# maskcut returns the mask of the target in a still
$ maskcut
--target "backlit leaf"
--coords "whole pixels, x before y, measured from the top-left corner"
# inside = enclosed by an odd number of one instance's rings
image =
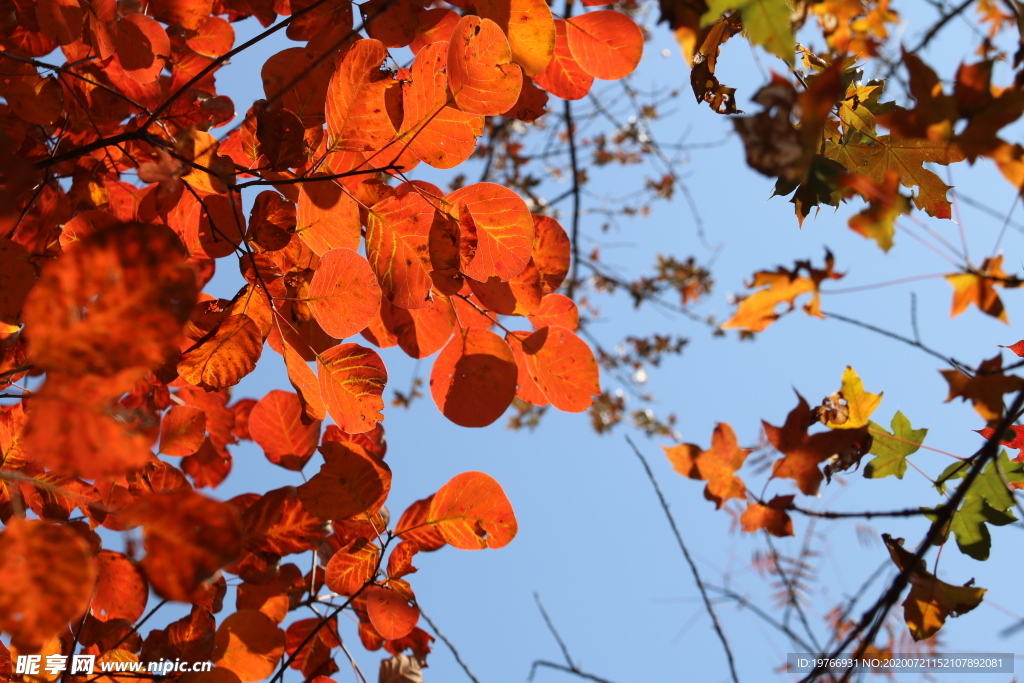
[[[342,430],[349,433],[362,433],[370,430],[384,417],[379,412],[384,406],[382,395],[387,379],[387,371],[378,354],[372,350],[352,343],[336,345],[318,357],[318,378],[323,400],[329,414]]]
[[[205,438],[206,424],[206,414],[197,408],[189,406],[174,405],[162,418],[160,428],[160,453],[165,455],[183,457],[196,452],[202,444]]]
[[[508,544],[517,534],[518,526],[511,504],[498,482],[483,472],[466,472],[456,476],[438,490],[431,501],[427,520],[430,525],[434,526],[447,543],[464,550],[474,550],[486,548],[501,548]]]
[[[333,249],[358,250],[360,239],[359,210],[355,202],[335,181],[313,181],[301,184],[296,213],[296,232],[301,240],[315,253],[320,256]]]
[[[245,533],[244,547],[249,551],[269,553],[280,556],[316,549],[327,535],[330,528],[326,523],[309,512],[303,504],[295,487],[288,486],[269,491],[246,510],[242,517]]]
[[[1008,324],[1008,318],[1002,302],[995,288],[999,286],[1007,286],[1010,279],[1002,269],[1002,255],[991,258],[986,258],[980,268],[969,272],[949,274],[944,277],[954,288],[952,308],[950,317],[954,317],[964,312],[971,303],[983,312]]]
[[[380,306],[381,290],[375,275],[366,259],[351,249],[332,249],[322,255],[319,266],[311,281],[305,300],[314,317],[326,333],[338,339],[343,339],[361,331],[373,317]]]
[[[548,64],[554,52],[555,40],[555,29],[551,11],[544,0],[475,0],[474,6],[481,17],[491,20],[507,35],[513,59],[528,76],[533,76],[542,71]]]
[[[793,65],[795,61],[795,39],[793,29],[790,24],[791,7],[783,0],[712,0],[708,5],[708,11],[701,18],[701,25],[713,24],[723,14],[729,10],[738,10],[742,18],[743,26],[747,33],[751,44],[763,46],[766,50],[782,59],[789,65]]]
[[[303,421],[303,409],[297,394],[279,390],[273,390],[268,393],[254,406],[250,415],[250,432],[252,439],[263,449],[268,460],[286,469],[300,471],[315,451],[320,438],[320,421]]]
[[[122,618],[132,624],[143,615],[149,594],[148,585],[142,573],[134,562],[124,554],[104,549],[97,554],[98,575],[95,592],[90,605],[91,615],[102,621]]]
[[[912,429],[910,421],[898,410],[891,421],[892,433],[887,432],[884,428],[872,421],[868,423],[869,432],[872,436],[872,445],[868,453],[878,456],[865,465],[864,476],[868,478],[879,478],[893,475],[901,479],[907,468],[906,457],[918,450],[928,431],[927,429]]]
[[[503,186],[491,183],[476,183],[454,191],[444,198],[454,209],[454,216],[460,222],[461,238],[460,242],[462,273],[483,283],[493,275],[507,281],[521,273],[529,261],[535,234],[533,218],[522,199],[513,191]]]
[[[567,20],[567,37],[571,55],[585,72],[596,78],[604,80],[617,80],[629,75],[639,63],[643,50],[643,34],[635,22],[625,14],[612,10],[596,10]]]
[[[372,579],[377,568],[380,556],[380,549],[373,543],[365,539],[359,539],[350,547],[337,552],[332,557],[325,569],[324,581],[331,590],[342,595],[349,596],[353,595]]]
[[[746,498],[746,489],[744,483],[735,474],[751,451],[739,447],[735,434],[727,423],[719,423],[715,428],[712,437],[711,448],[705,451],[695,444],[682,444],[671,447],[663,447],[669,460],[677,472],[692,479],[708,481],[704,494],[707,499],[715,503],[718,510],[731,498]]]
[[[507,38],[498,25],[489,19],[471,15],[461,18],[450,39],[447,63],[449,85],[454,98],[460,109],[471,114],[498,115],[510,109],[518,100],[523,81],[522,69],[512,62],[512,52]]]
[[[557,97],[566,100],[579,100],[586,96],[592,86],[594,77],[584,70],[572,55],[569,45],[567,23],[562,19],[555,19],[556,38],[552,57],[544,69],[532,76],[535,83]]]
[[[410,590],[404,587],[400,589],[394,585],[388,589],[382,586],[372,586],[366,589],[367,613],[374,628],[385,639],[391,640],[404,637],[414,628],[419,619],[419,608],[415,606],[414,598]]]
[[[963,401],[970,400],[977,413],[985,420],[991,422],[1001,418],[1003,411],[1003,395],[1024,389],[1024,379],[1013,375],[1006,375],[1002,369],[1002,359],[1000,354],[983,361],[978,368],[980,372],[971,377],[958,370],[944,370],[940,372],[946,380],[949,386],[948,402],[959,396]]]
[[[430,390],[435,403],[446,417],[460,426],[481,427],[491,424],[500,417],[511,403],[516,391],[518,372],[513,355],[507,343],[494,333],[480,328],[464,328],[457,331],[436,359],[430,376]]]
[[[793,502],[794,495],[776,496],[765,505],[753,502],[749,502],[745,511],[741,514],[740,522],[744,531],[751,532],[762,529],[774,536],[779,537],[793,536],[793,523],[785,508]]]
[[[320,447],[326,461],[317,474],[298,488],[299,496],[307,510],[323,520],[340,520],[364,513],[375,513],[385,502],[391,487],[391,470],[383,461],[356,448],[350,448],[341,442],[327,441]]]
[[[429,296],[431,287],[429,241],[438,211],[427,199],[410,186],[406,192],[394,195],[376,204],[370,209],[366,235],[367,258],[380,283],[385,297],[397,306],[407,309],[417,309],[429,306]]]
[[[239,314],[226,317],[205,337],[182,355],[177,367],[181,377],[193,385],[212,390],[217,390],[233,386],[254,369],[262,352],[263,342],[262,332],[254,320],[247,315]]]
[[[272,674],[284,652],[285,634],[268,616],[256,610],[240,610],[224,618],[214,635],[214,650],[211,657],[215,665],[235,673],[243,683],[249,683],[265,679]]]
[[[522,345],[526,367],[531,377],[554,407],[567,412],[582,412],[592,405],[594,396],[600,394],[597,364],[589,347],[574,333],[562,327],[555,326],[542,328],[524,339]]]
[[[79,535],[66,526],[50,524],[39,520],[15,519],[9,521],[0,536],[0,629],[11,635],[13,643],[25,647],[38,647],[50,638],[67,629],[68,622],[82,614],[88,605],[97,574],[88,543]]]
[[[391,74],[379,68],[387,59],[387,50],[379,40],[358,40],[347,53],[338,69],[332,77],[326,103],[327,130],[333,149],[360,151],[378,151],[395,137],[396,131],[387,111],[384,94],[389,87],[399,87]]]
[[[422,552],[435,551],[445,546],[446,542],[435,526],[428,523],[429,511],[435,496],[431,495],[412,504],[405,510],[394,528],[395,535],[415,543]]]

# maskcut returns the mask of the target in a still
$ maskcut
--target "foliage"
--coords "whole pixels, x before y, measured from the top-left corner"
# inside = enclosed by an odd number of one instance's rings
[[[393,520],[386,506],[392,483],[383,427],[388,370],[380,350],[396,346],[412,359],[430,358],[429,394],[443,416],[460,427],[486,427],[513,409],[510,427],[536,427],[547,409],[589,414],[600,434],[628,423],[645,433],[681,441],[675,415],[658,416],[643,385],[648,371],[687,346],[678,334],[628,335],[619,349],[605,349],[587,330],[600,295],[626,291],[635,307],[656,306],[749,340],[797,308],[821,320],[826,286],[843,277],[830,250],[819,267],[809,259],[756,271],[732,314],[721,321],[691,311],[714,287],[710,264],[661,254],[650,273],[631,279],[580,246],[584,191],[591,169],[647,163],[659,169],[635,196],[609,215],[643,215],[654,201],[688,194],[671,158],[645,127],[659,112],[626,84],[623,96],[637,112],[624,124],[592,90],[595,80],[625,80],[641,62],[646,35],[640,3],[567,2],[560,16],[541,0],[371,0],[357,7],[346,0],[5,0],[0,31],[0,161],[0,380],[9,404],[0,409],[0,623],[12,646],[0,648],[0,671],[18,654],[78,651],[117,661],[212,660],[218,669],[192,678],[225,683],[283,678],[289,667],[311,681],[337,672],[338,615],[352,614],[366,650],[387,650],[380,680],[417,681],[431,648],[410,577],[418,552],[503,548],[518,534],[516,516],[500,484],[484,472],[461,473]],[[977,3],[984,32],[977,55],[944,81],[917,53],[971,3],[945,10],[918,46],[892,59],[890,30],[900,17],[887,1],[660,0],[659,10],[680,43],[696,101],[731,119],[749,164],[793,203],[798,225],[822,206],[864,201],[848,227],[889,253],[907,220],[952,218],[954,205],[935,167],[989,159],[1020,193],[1024,187],[1024,149],[999,136],[1024,113],[1023,52],[1007,55],[999,43],[1021,24],[1018,4]],[[688,442],[664,448],[681,475],[705,482],[704,496],[770,545],[764,564],[780,580],[785,608],[799,611],[810,549],[784,559],[770,543],[797,534],[792,515],[857,516],[805,508],[794,494],[764,495],[776,479],[811,497],[871,456],[865,478],[902,477],[928,434],[897,411],[888,430],[870,419],[882,400],[847,366],[837,389],[814,408],[800,395],[780,426],[762,421],[763,443],[744,448],[730,424],[718,422],[707,449]],[[973,368],[885,330],[881,331],[947,361],[948,401],[960,397],[985,421],[983,448],[936,475],[937,506],[862,513],[929,520],[923,541],[912,550],[883,535],[896,575],[873,609],[853,623],[851,601],[827,620],[835,652],[896,652],[898,635],[875,641],[903,588],[906,631],[914,641],[933,639],[947,621],[980,605],[986,589],[948,584],[924,566],[923,556],[952,533],[961,552],[978,561],[990,557],[993,527],[1012,523],[1024,466],[996,448],[1019,448],[1024,382],[998,355]],[[1023,283],[995,252],[976,265],[942,240],[954,257],[952,317],[970,307],[1008,323],[1000,293]],[[233,468],[231,444],[257,443],[270,463],[293,472],[320,466],[304,483],[220,500],[198,489],[217,489]],[[232,59],[280,30],[295,43],[260,65],[265,92],[231,128],[236,105],[217,91],[215,76]],[[719,82],[724,44],[738,35],[779,62],[752,100],[758,112],[740,112],[736,90]],[[255,369],[268,347],[279,356],[293,389],[238,399],[230,390]],[[192,605],[189,615],[143,634],[151,594]],[[236,263],[245,285],[229,300],[203,293],[216,270]],[[562,197],[546,198],[531,163],[551,155],[550,170],[572,186]],[[140,529],[143,550],[113,551],[106,532]],[[455,173],[447,190],[412,175],[418,165]],[[236,47],[233,23],[252,17],[267,30]],[[693,562],[694,577],[732,666],[732,654]],[[235,611],[221,617],[227,574],[237,577]],[[464,170],[473,158],[485,166],[480,182],[466,183]],[[531,131],[551,130],[546,151],[529,148]],[[405,406],[422,395],[419,377],[394,403]],[[614,128],[580,135],[581,116]],[[292,612],[323,605],[327,614],[293,621]],[[307,573],[285,558],[305,552],[314,559]],[[568,231],[553,207],[571,198]],[[600,371],[631,391],[602,388]],[[868,68],[881,65],[885,78],[864,79]]]

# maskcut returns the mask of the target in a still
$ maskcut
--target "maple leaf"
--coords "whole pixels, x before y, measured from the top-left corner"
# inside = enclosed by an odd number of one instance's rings
[[[847,366],[844,371],[840,390],[824,400],[822,404],[817,410],[818,417],[828,427],[834,429],[856,429],[868,424],[869,418],[880,402],[883,394],[873,394],[864,390],[862,381],[851,366]]]
[[[715,503],[719,510],[728,499],[735,498],[743,499],[746,495],[746,489],[742,480],[735,476],[735,472],[739,469],[751,451],[739,447],[735,434],[727,423],[719,423],[713,431],[711,448],[705,451],[695,444],[682,444],[671,447],[663,447],[668,458],[677,472],[692,479],[703,480],[708,482],[704,492],[705,498]]]
[[[749,502],[745,511],[741,514],[740,521],[744,531],[751,532],[762,529],[774,536],[779,537],[793,536],[793,523],[786,510],[795,497],[791,495],[782,496],[777,495],[765,505],[754,502]]]
[[[873,421],[868,423],[868,429],[872,437],[872,444],[868,453],[877,456],[865,465],[864,474],[865,478],[880,478],[893,475],[901,479],[907,468],[906,458],[918,450],[928,431],[926,428],[912,429],[910,421],[898,410],[891,421],[892,434]]]
[[[814,268],[809,261],[797,261],[792,270],[779,266],[775,271],[758,271],[751,282],[745,285],[750,289],[761,287],[759,291],[740,299],[737,310],[731,318],[721,325],[723,329],[736,328],[752,332],[761,332],[786,312],[794,311],[796,298],[803,294],[812,294],[812,299],[803,306],[806,313],[819,317],[825,317],[820,313],[819,300],[819,286],[825,279],[840,279],[845,275],[833,271],[834,261],[831,252],[826,251],[825,269]],[[787,303],[790,307],[782,314],[774,312],[780,303]],[[807,271],[807,276],[800,276],[802,270]]]
[[[1009,323],[1004,307],[995,289],[996,286],[1009,287],[1019,287],[1024,282],[1015,277],[1009,277],[1002,269],[1002,255],[991,258],[987,258],[977,270],[970,268],[966,272],[946,275],[946,279],[954,288],[953,301],[950,317],[955,317],[967,309],[968,305],[973,304],[981,311],[1005,323]]]
[[[717,21],[720,16],[730,9],[739,11],[746,31],[752,44],[760,45],[792,66],[795,61],[795,37],[790,21],[790,9],[784,0],[711,0],[708,5],[708,10],[701,18],[701,24],[705,25]]]
[[[1011,511],[1000,511],[988,504],[982,496],[967,496],[950,521],[950,530],[954,535],[960,551],[976,560],[983,561],[989,558],[991,546],[991,535],[986,525],[1004,526],[1018,520]]]
[[[912,588],[903,603],[905,620],[912,636],[917,641],[931,637],[941,629],[947,618],[959,616],[972,610],[981,603],[987,589],[970,586],[971,581],[963,587],[945,583],[927,571],[923,559],[913,563],[914,555],[902,547],[903,539],[894,539],[887,534],[882,534],[883,539],[894,563],[901,571],[909,571],[908,580]]]
[[[866,426],[855,429],[836,429],[821,433],[808,434],[807,430],[818,421],[816,413],[798,393],[798,405],[788,415],[782,428],[762,422],[767,437],[772,446],[785,456],[775,462],[772,469],[772,477],[794,479],[801,492],[807,495],[815,495],[824,477],[819,465],[834,456],[849,453],[861,455],[869,450],[871,437]]]
[[[1011,425],[1000,441],[1000,445],[1019,450],[1024,448],[1024,425]],[[987,440],[991,438],[994,433],[994,428],[987,427],[980,430],[974,430]],[[1023,456],[1019,453],[1015,461],[1020,462]]]
[[[1002,355],[998,355],[981,363],[975,376],[971,377],[958,370],[944,370],[940,372],[949,384],[949,393],[946,403],[959,396],[963,401],[970,400],[975,409],[982,418],[990,422],[998,420],[1003,415],[1003,394],[1024,389],[1024,379],[1016,376],[1007,376],[1002,372]]]
[[[861,194],[869,203],[869,207],[850,218],[849,225],[851,229],[869,239],[874,239],[880,248],[887,253],[893,245],[893,238],[895,231],[895,222],[898,217],[910,211],[910,201],[898,192],[899,174],[892,171],[886,171],[883,184],[877,184],[867,177],[857,174],[850,174],[843,177],[842,184]]]

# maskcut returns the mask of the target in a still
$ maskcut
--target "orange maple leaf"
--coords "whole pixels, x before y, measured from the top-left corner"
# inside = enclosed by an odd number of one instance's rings
[[[788,415],[785,423],[781,428],[762,422],[767,437],[772,446],[782,453],[785,457],[775,462],[772,471],[772,477],[795,479],[802,494],[815,495],[824,476],[818,466],[834,455],[842,455],[851,451],[863,453],[870,447],[870,438],[866,427],[855,429],[837,429],[811,435],[807,434],[807,429],[817,422],[816,413],[809,406],[805,399],[798,393],[799,404]]]
[[[727,423],[719,423],[713,432],[711,449],[705,451],[695,444],[682,444],[672,447],[663,447],[669,460],[677,472],[692,479],[708,481],[704,493],[705,498],[715,503],[719,510],[729,498],[744,498],[746,494],[745,484],[735,474],[751,451],[739,447],[735,434]]]
[[[962,273],[955,273],[944,276],[954,288],[953,301],[950,317],[954,317],[965,311],[969,304],[973,304],[983,312],[1008,324],[1008,319],[1003,305],[995,289],[996,286],[1009,287],[1019,287],[1023,282],[1015,277],[1009,277],[1001,268],[1003,256],[987,258],[977,270],[971,268]]]
[[[779,266],[775,271],[759,271],[754,274],[753,281],[745,286],[751,289],[759,287],[764,288],[740,300],[739,307],[734,315],[722,325],[722,329],[737,328],[751,332],[758,332],[762,331],[785,313],[792,311],[795,307],[795,299],[802,294],[812,294],[812,299],[803,306],[806,313],[818,317],[824,317],[820,310],[819,291],[820,283],[827,279],[841,279],[845,274],[833,272],[834,260],[832,253],[826,250],[825,269],[814,268],[808,260],[797,261],[792,270]],[[776,305],[787,302],[789,306],[783,314],[775,313]],[[800,276],[800,270],[806,270],[807,276]]]
[[[949,393],[946,403],[957,397],[971,401],[978,414],[989,422],[1000,419],[1003,412],[1003,395],[1024,388],[1024,378],[1003,375],[1001,354],[981,363],[975,376],[971,377],[958,370],[944,370],[940,372],[949,384]]]
[[[776,537],[794,536],[793,523],[786,510],[787,506],[792,503],[794,495],[776,496],[766,504],[749,502],[747,508],[740,517],[743,531],[751,532],[762,529]]]

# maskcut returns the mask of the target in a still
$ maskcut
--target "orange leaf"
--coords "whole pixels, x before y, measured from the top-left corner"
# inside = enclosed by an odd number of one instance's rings
[[[761,529],[774,536],[779,537],[793,536],[793,523],[785,508],[792,503],[794,496],[790,495],[784,496],[777,495],[766,505],[750,502],[739,518],[744,532],[751,532]]]
[[[530,376],[551,403],[560,410],[568,412],[582,412],[592,405],[594,395],[600,394],[598,367],[592,352],[585,342],[568,329],[556,327],[544,327],[522,340],[525,364]]]
[[[643,50],[643,33],[634,21],[625,14],[612,10],[597,10],[567,20],[567,34],[570,51],[582,69],[593,77],[604,80],[617,80],[628,76],[638,66]]]
[[[170,40],[164,28],[152,18],[143,14],[131,13],[118,20],[116,27],[116,55],[126,75],[133,80],[142,83],[149,83],[156,80],[165,66],[166,59],[171,55]]]
[[[719,510],[727,500],[734,498],[742,499],[746,497],[746,490],[743,481],[735,475],[751,451],[739,447],[735,434],[727,423],[719,423],[713,432],[711,448],[705,451],[693,444],[682,444],[672,447],[663,447],[669,460],[677,472],[692,479],[703,480],[708,482],[704,492],[705,498],[715,503]]]
[[[95,590],[90,607],[93,616],[102,621],[117,619],[123,619],[132,624],[141,617],[145,610],[149,592],[147,583],[142,573],[133,561],[122,553],[104,549],[99,551],[96,557],[99,570]]]
[[[477,136],[482,133],[483,116],[467,113],[449,105],[447,79],[445,73],[449,42],[436,42],[426,46],[418,53],[413,63],[410,82],[403,84],[404,115],[398,142],[406,146],[419,159],[430,166],[441,169],[453,168],[468,159],[474,150]]]
[[[970,304],[975,305],[979,310],[1009,325],[1008,318],[1003,305],[995,289],[996,286],[1019,286],[1020,282],[1015,278],[1009,278],[1002,269],[1003,255],[986,259],[977,271],[951,274],[944,276],[954,289],[952,308],[950,317],[954,317],[965,311]]]
[[[183,324],[188,319],[197,294],[194,273],[188,265],[179,238],[169,228],[137,224],[121,224],[86,237],[74,248],[48,264],[25,302],[23,320],[31,332],[32,361],[37,365],[73,375],[88,373],[108,375],[129,367],[156,368],[176,354]]]
[[[320,257],[332,249],[345,249],[356,250],[359,246],[361,233],[358,207],[353,199],[334,181],[312,181],[301,184],[296,213],[296,232],[302,241]]]
[[[387,379],[387,371],[378,354],[372,350],[352,343],[336,345],[318,357],[318,379],[323,400],[330,415],[343,431],[354,434],[369,431],[384,417],[379,412],[384,406],[382,395]]]
[[[455,27],[458,23],[460,18],[459,14],[448,8],[434,8],[426,10],[419,14],[417,32],[409,46],[414,55],[418,54],[423,48],[432,43],[441,42],[449,42]]]
[[[487,474],[472,471],[457,475],[438,490],[431,502],[427,518],[430,525],[434,526],[446,542],[459,549],[468,550],[504,547],[517,535],[518,526],[511,504],[498,482]]]
[[[958,397],[965,401],[970,400],[977,413],[987,421],[992,422],[1001,419],[1004,407],[1002,395],[1024,389],[1024,378],[1005,374],[1002,369],[1002,357],[998,354],[992,358],[983,361],[978,368],[979,372],[973,378],[957,370],[945,370],[940,372],[949,384],[949,392],[946,403]]]
[[[305,300],[315,319],[326,333],[335,338],[342,339],[357,333],[372,319],[380,306],[381,290],[376,277],[366,259],[351,249],[332,249],[322,255],[319,265],[311,281]]]
[[[385,92],[392,86],[399,87],[391,73],[379,68],[387,60],[387,50],[379,40],[358,40],[346,54],[340,66],[332,77],[326,103],[327,129],[330,149],[375,152],[381,149],[395,137],[396,133],[385,103]]]
[[[272,674],[284,652],[285,634],[267,615],[255,610],[240,610],[227,616],[221,623],[214,636],[214,648],[211,658],[216,666],[234,672],[242,683],[249,683],[262,680]]]
[[[557,325],[574,332],[579,327],[579,312],[573,300],[561,294],[553,293],[544,296],[538,308],[527,316],[536,330],[551,325]]]
[[[428,357],[441,349],[450,338],[456,322],[456,316],[448,299],[436,294],[429,307],[407,310],[382,301],[380,320],[384,331],[411,357],[419,359]]]
[[[404,637],[412,631],[419,619],[420,613],[411,590],[406,584],[400,588],[392,581],[392,587],[372,586],[366,589],[367,613],[371,623],[376,631],[384,638],[390,640]]]
[[[38,0],[35,11],[37,20],[40,28],[43,33],[59,45],[67,45],[73,43],[81,37],[85,18],[85,13],[77,0]]]
[[[523,350],[523,340],[530,336],[530,332],[511,332],[506,335],[506,340],[509,344],[516,362],[518,371],[516,397],[531,404],[539,406],[546,406],[550,404],[549,400],[531,376],[526,361],[525,354]]]
[[[206,337],[180,356],[177,368],[181,378],[193,385],[209,390],[217,390],[233,386],[254,369],[262,352],[263,344],[262,331],[255,321],[246,314],[226,316]]]
[[[539,307],[542,296],[539,274],[531,260],[522,272],[510,281],[506,282],[492,276],[485,283],[472,280],[467,281],[473,293],[486,308],[501,315],[528,315]]]
[[[479,15],[496,23],[501,30],[507,35],[513,59],[528,76],[533,76],[545,69],[551,59],[555,45],[555,29],[551,11],[544,0],[475,0],[474,6]]]
[[[901,571],[909,571],[908,580],[912,588],[903,603],[905,620],[913,638],[918,641],[931,637],[939,631],[948,617],[956,617],[971,611],[981,603],[987,589],[971,586],[973,580],[962,586],[945,583],[927,571],[923,558],[913,565],[914,555],[902,547],[903,539],[894,539],[887,534],[882,534],[883,539],[894,563]]]
[[[418,570],[412,566],[412,559],[419,550],[419,546],[414,541],[406,540],[402,540],[392,551],[388,558],[387,573],[389,579],[396,579]]]
[[[823,317],[819,310],[820,283],[827,279],[841,279],[845,274],[833,272],[834,260],[830,252],[826,252],[825,269],[816,269],[807,261],[797,261],[792,271],[780,266],[774,271],[759,271],[754,274],[753,282],[745,285],[749,288],[763,287],[760,290],[740,300],[736,313],[722,325],[722,329],[737,328],[751,332],[761,332],[783,314],[774,312],[779,303],[786,303],[790,306],[785,312],[792,311],[795,307],[795,299],[802,294],[812,293],[812,300],[805,305],[804,309],[808,314]],[[808,274],[806,277],[800,275],[801,270],[806,270]]]
[[[230,157],[218,155],[219,141],[209,133],[197,130],[189,130],[178,134],[177,152],[196,164],[180,179],[202,193],[222,194],[228,191],[226,183],[233,178],[234,164]]]
[[[20,320],[24,303],[36,280],[36,271],[29,259],[30,253],[26,247],[21,244],[5,238],[0,238],[0,323],[17,324]],[[65,225],[66,231],[73,221]]]
[[[162,597],[172,600],[190,602],[195,591],[219,570],[241,554],[241,526],[237,513],[230,505],[210,499],[189,489],[171,493],[152,493],[119,513],[131,525],[143,525],[143,538],[146,555],[140,564],[154,591]]]
[[[230,51],[234,43],[235,34],[230,22],[218,16],[208,16],[198,28],[196,35],[187,38],[186,45],[195,52],[205,57],[214,58],[220,57]]]
[[[65,525],[53,525],[42,521],[12,518],[0,536],[0,629],[11,635],[13,644],[31,648],[42,644],[50,638],[67,629],[68,622],[82,614],[88,605],[97,574],[89,543]]]
[[[345,444],[335,441],[327,441],[320,447],[326,461],[317,474],[298,488],[299,496],[307,510],[323,520],[340,520],[364,513],[376,512],[384,503],[390,491],[392,475],[389,467],[383,462],[355,447],[351,448]]]
[[[245,535],[244,545],[247,551],[269,553],[280,556],[316,549],[327,535],[329,528],[325,522],[311,514],[304,506],[295,487],[287,486],[267,493],[245,510],[242,518]]]
[[[507,38],[498,25],[489,19],[469,15],[462,18],[456,26],[450,39],[447,64],[449,85],[453,96],[460,109],[471,114],[499,115],[509,110],[517,102],[522,87],[523,75],[521,68],[512,62],[512,52]]]
[[[289,380],[297,392],[304,412],[308,419],[322,422],[326,417],[326,407],[323,401],[315,372],[310,368],[308,364],[290,344],[285,342],[283,352]]]
[[[529,262],[535,235],[534,221],[524,201],[513,191],[501,185],[481,182],[464,187],[446,195],[445,201],[453,207],[453,214],[460,224],[461,271],[469,277],[484,283],[492,276],[508,281],[521,273]]]
[[[365,584],[373,579],[379,562],[380,550],[378,546],[364,538],[360,538],[352,546],[335,553],[325,568],[324,580],[329,589],[342,595],[351,596],[361,589]]]
[[[430,236],[439,217],[436,208],[413,187],[406,185],[397,194],[383,200],[370,208],[366,236],[367,257],[387,299],[401,308],[413,310],[430,306],[429,296],[432,283],[430,276],[431,263],[429,249]]]
[[[768,441],[786,457],[775,462],[772,471],[772,477],[795,479],[802,494],[815,495],[824,476],[817,466],[834,455],[841,454],[852,449],[863,455],[870,447],[870,437],[866,426],[858,429],[836,429],[811,435],[807,435],[807,429],[817,422],[816,414],[798,393],[798,406],[792,410],[781,428],[762,422]]]
[[[468,427],[484,427],[496,421],[511,403],[515,395],[518,372],[513,355],[507,343],[491,331],[479,328],[464,328],[457,331],[436,359],[431,373],[430,384],[431,393],[436,405],[447,418],[458,425]]]
[[[535,83],[557,97],[566,100],[580,100],[588,94],[595,78],[582,68],[570,51],[567,25],[564,19],[555,19],[556,39],[552,58],[543,70],[532,77]]]
[[[212,195],[204,198],[199,225],[199,241],[205,256],[215,259],[225,257],[234,254],[243,240],[246,229],[245,217],[242,213],[241,198],[238,193],[232,196],[222,195]]]
[[[315,450],[319,441],[321,425],[319,421],[303,421],[304,415],[302,405],[297,394],[280,390],[272,390],[255,405],[250,415],[249,425],[251,438],[262,448],[269,461],[288,470],[301,471]]]
[[[205,439],[206,425],[206,414],[197,408],[190,406],[175,405],[163,416],[160,426],[160,448],[159,452],[165,455],[180,457],[190,455],[198,450]]]
[[[447,543],[435,526],[428,523],[429,512],[434,496],[432,495],[424,499],[419,500],[410,505],[402,515],[394,529],[394,534],[417,545],[420,551],[425,552],[437,551]]]

